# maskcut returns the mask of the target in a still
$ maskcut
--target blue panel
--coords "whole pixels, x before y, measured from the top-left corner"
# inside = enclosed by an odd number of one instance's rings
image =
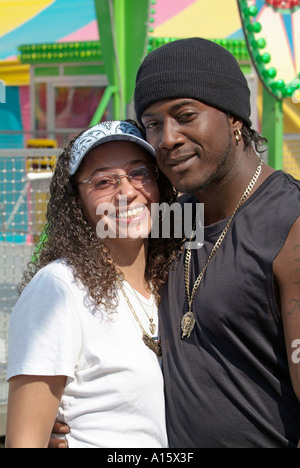
[[[5,209],[5,221],[7,221],[13,209],[18,198],[24,187],[25,162],[23,158],[19,158],[13,161],[8,158],[0,158],[0,203]],[[1,131],[5,132],[5,130],[22,131],[22,124],[19,101],[19,88],[15,87],[6,87],[6,103],[0,105],[0,148],[23,148],[23,135],[2,135]],[[14,224],[14,229],[21,231],[27,223],[27,205],[26,198],[21,205],[13,220]],[[20,234],[16,235],[7,233],[5,236],[5,241],[21,242],[25,242],[25,236]],[[3,240],[3,217],[0,211],[0,240]]]
[[[293,39],[293,33],[292,18],[292,14],[287,15],[283,14],[284,15],[281,15],[283,20],[289,44],[291,49],[292,55],[295,61],[295,51]]]
[[[0,44],[0,60],[18,54],[18,46],[25,44],[50,43],[54,43],[63,37],[76,31],[96,19],[96,15],[93,0],[56,0],[55,2],[36,16],[18,28],[1,37]]]
[[[20,108],[19,91],[19,87],[12,87],[8,86],[6,89],[6,102],[0,104],[0,131],[10,130],[15,131],[22,131],[22,120]],[[0,134],[0,148],[23,148],[23,137],[20,135],[7,137]]]

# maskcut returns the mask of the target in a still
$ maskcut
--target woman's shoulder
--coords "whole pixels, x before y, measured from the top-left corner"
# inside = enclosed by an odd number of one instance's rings
[[[78,285],[73,273],[72,268],[64,260],[55,260],[39,270],[27,285],[21,294],[21,298],[30,295],[46,295],[49,299],[49,292],[54,294],[57,293],[65,293],[70,294],[73,296],[78,294]]]
[[[64,283],[70,283],[74,282],[74,275],[71,267],[68,263],[63,260],[58,259],[52,262],[47,265],[39,270],[35,276],[32,281],[37,280],[35,281],[45,278],[51,279],[49,278],[60,280]]]
[[[80,298],[80,290],[77,285],[71,269],[67,264],[61,261],[54,261],[39,270],[23,291],[14,308],[12,314],[12,318],[18,316],[22,316],[26,317],[30,316],[32,321],[44,320],[45,317],[51,317],[55,320],[55,317],[67,316],[66,311],[70,309],[75,310]],[[65,314],[60,314],[63,309]]]

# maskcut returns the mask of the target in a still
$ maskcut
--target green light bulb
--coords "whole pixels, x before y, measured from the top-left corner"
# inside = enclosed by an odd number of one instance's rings
[[[284,94],[288,97],[291,97],[293,95],[294,91],[294,89],[290,87],[289,87],[287,88],[286,89]]]
[[[281,79],[277,81],[277,89],[282,90],[285,86],[285,82]]]
[[[266,47],[266,40],[263,38],[259,38],[257,42],[258,48],[262,49]]]
[[[262,59],[263,63],[267,64],[271,61],[271,57],[269,53],[264,53],[262,57]]]
[[[252,6],[248,9],[249,15],[253,17],[256,16],[257,16],[259,10],[258,9],[254,4],[253,6]]]
[[[268,70],[268,74],[269,78],[273,78],[272,79],[276,77],[277,73],[277,70],[273,67],[272,67]]]
[[[262,28],[262,27],[261,23],[257,22],[253,24],[253,30],[256,34],[257,33],[261,32]]]

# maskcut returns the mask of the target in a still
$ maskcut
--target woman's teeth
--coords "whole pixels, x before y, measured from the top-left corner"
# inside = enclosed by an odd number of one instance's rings
[[[144,211],[145,207],[141,207],[130,210],[129,210],[125,212],[121,212],[117,214],[117,217],[121,219],[123,219],[134,218],[138,216]]]

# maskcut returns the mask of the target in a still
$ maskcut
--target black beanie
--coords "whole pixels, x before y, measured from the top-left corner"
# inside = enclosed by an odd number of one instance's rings
[[[172,41],[155,50],[146,56],[137,73],[135,92],[135,108],[138,121],[141,123],[141,116],[148,106],[156,102],[168,99],[189,98],[198,100],[218,109],[231,114],[242,119],[251,127],[250,115],[251,111],[250,104],[250,92],[246,79],[233,55],[224,48],[211,41],[200,38],[191,38]]]

